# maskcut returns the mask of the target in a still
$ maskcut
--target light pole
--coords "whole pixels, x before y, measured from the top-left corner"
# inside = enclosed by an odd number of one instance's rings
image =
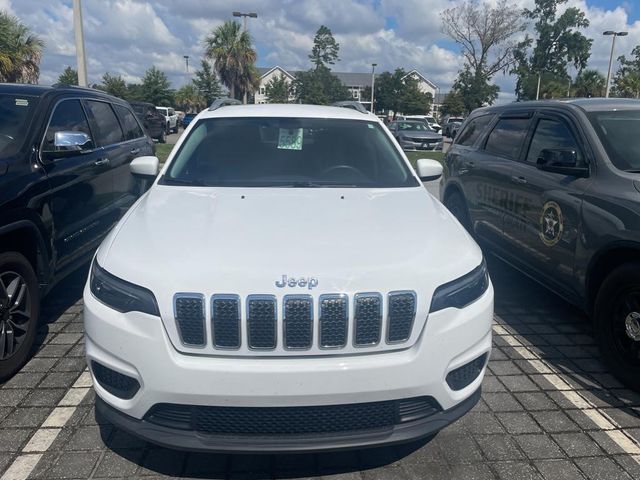
[[[73,0],[73,8],[74,28],[78,75],[78,82],[79,86],[84,87],[88,86],[87,78],[86,61],[84,46],[83,26],[82,21],[81,0]]]
[[[186,70],[187,76],[189,73],[189,55],[183,55],[184,60],[185,59]]]
[[[608,36],[612,36],[612,44],[609,63],[608,70],[606,85],[606,92],[605,97],[608,98],[610,90],[610,83],[612,64],[614,52],[616,37],[619,36],[624,36],[628,35],[628,32],[624,31],[617,32],[613,31],[605,31],[602,35]]]
[[[251,12],[245,13],[237,11],[232,12],[233,17],[243,17],[243,29],[245,33],[247,30],[247,18],[257,18],[258,16],[256,12]],[[247,105],[247,95],[246,90],[243,95],[243,103]]]
[[[375,68],[377,65],[376,63],[372,63],[372,71],[371,92],[371,110],[370,108],[371,113],[374,113],[374,98],[375,80],[375,76],[374,71],[375,73]]]

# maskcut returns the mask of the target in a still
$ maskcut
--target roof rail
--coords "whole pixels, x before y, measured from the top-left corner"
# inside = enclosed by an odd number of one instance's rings
[[[369,113],[361,103],[357,101],[340,101],[330,104],[333,106],[337,107],[348,108],[356,110],[361,113],[367,114]]]
[[[217,98],[211,105],[208,109],[209,111],[213,111],[224,106],[237,105],[242,105],[242,102],[236,99],[230,98]]]

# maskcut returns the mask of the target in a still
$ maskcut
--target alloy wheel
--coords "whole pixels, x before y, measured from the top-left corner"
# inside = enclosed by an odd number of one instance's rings
[[[614,314],[615,316],[612,327],[614,344],[618,354],[624,358],[633,365],[640,366],[640,290],[634,289],[623,294],[618,302],[617,308]]]
[[[5,360],[14,355],[25,340],[31,318],[31,293],[25,279],[18,273],[11,271],[0,272],[0,360]]]

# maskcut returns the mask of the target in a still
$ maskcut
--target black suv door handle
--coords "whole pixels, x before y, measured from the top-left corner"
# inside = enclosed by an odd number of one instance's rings
[[[137,155],[140,151],[140,149],[139,148],[135,148],[131,150],[130,149],[130,154],[133,155]]]
[[[512,175],[511,180],[513,183],[522,184],[526,184],[528,183],[526,178],[522,176],[513,176]]]
[[[109,158],[103,158],[96,160],[94,163],[95,166],[104,166],[109,164],[110,162]]]

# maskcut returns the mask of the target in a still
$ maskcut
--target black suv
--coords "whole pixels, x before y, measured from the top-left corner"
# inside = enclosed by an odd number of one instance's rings
[[[134,157],[153,154],[153,142],[144,132],[128,104],[124,101],[94,90],[71,87],[51,87],[9,84],[0,84],[0,380],[7,378],[20,368],[29,355],[36,333],[40,299],[55,283],[89,259],[104,236],[140,194],[140,187],[129,172],[129,164]]]
[[[130,104],[134,112],[150,136],[155,139],[160,143],[166,143],[166,119],[156,108],[153,104],[145,102],[135,101],[131,101]]]
[[[632,388],[640,389],[640,101],[617,99],[577,99],[569,101],[547,101],[519,103],[476,110],[467,120],[445,158],[441,194],[444,203],[469,230],[495,253],[590,314],[594,321],[596,336],[603,356],[616,376]]]

